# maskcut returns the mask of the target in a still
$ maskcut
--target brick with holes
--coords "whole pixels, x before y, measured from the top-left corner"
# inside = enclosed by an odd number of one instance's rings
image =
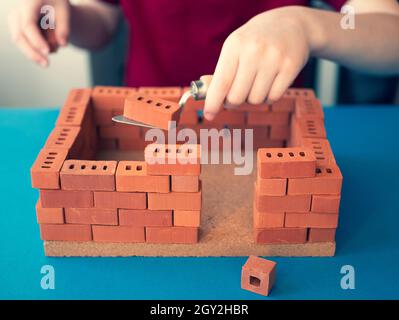
[[[198,227],[200,226],[201,214],[200,210],[193,211],[187,210],[174,210],[173,213],[173,225],[175,226],[190,227]]]
[[[82,126],[83,124],[87,124],[90,114],[89,112],[91,95],[92,89],[74,89],[71,90],[65,103],[63,107],[61,108],[59,116],[56,123],[57,126]]]
[[[321,195],[337,195],[341,194],[342,182],[343,178],[339,168],[336,164],[333,164],[325,166],[318,166],[315,171],[316,173],[315,177],[309,178],[294,178],[288,179],[287,195],[302,195],[306,194]]]
[[[135,88],[120,87],[100,86],[95,86],[92,93],[92,98],[93,104],[95,109],[108,110],[113,110],[122,112],[124,104],[126,98],[130,97],[137,93],[137,89]]]
[[[310,98],[298,97],[295,102],[295,116],[298,118],[313,118],[324,119],[324,114],[322,106],[319,100],[314,98]]]
[[[302,138],[326,138],[327,135],[325,130],[324,121],[321,119],[311,117],[307,117],[299,118],[293,117],[291,126],[292,134],[296,135]]]
[[[309,230],[308,237],[308,241],[312,243],[319,242],[334,242],[335,240],[336,229],[334,228],[310,228]]]
[[[92,237],[91,226],[89,225],[74,225],[62,224],[64,225],[58,224],[40,224],[40,234],[42,240],[57,241],[91,241]]]
[[[178,103],[151,96],[140,94],[136,94],[126,99],[123,113],[126,118],[130,119],[162,129],[167,130],[171,129],[178,121],[180,116],[181,108]]]
[[[80,224],[103,225],[118,225],[118,218],[117,209],[111,209],[89,208],[65,208],[65,219],[66,223],[71,224]]]
[[[146,227],[146,242],[151,243],[164,243],[187,244],[192,244],[198,242],[199,234],[199,228],[191,227]]]
[[[120,225],[137,226],[141,227],[146,226],[172,226],[172,210],[141,210],[119,209],[119,221]]]
[[[191,175],[193,176],[172,176],[171,179],[171,188],[173,192],[198,192],[199,188],[199,176],[195,176]]]
[[[302,88],[291,88],[287,89],[283,96],[283,97],[288,98],[292,98],[296,99],[301,97],[306,98],[316,99],[316,96],[313,90],[312,89]]]
[[[117,242],[136,243],[145,242],[145,227],[123,226],[106,226],[94,225],[92,227],[93,237],[93,241],[98,242]]]
[[[188,210],[195,211],[201,209],[201,190],[198,192],[181,192],[159,193],[148,193],[148,208],[151,210],[168,210],[172,209],[179,210]]]
[[[311,210],[312,212],[329,213],[338,213],[340,205],[341,195],[312,195],[312,201]]]
[[[150,96],[170,101],[177,102],[179,101],[182,95],[182,88],[180,87],[141,87],[139,88],[138,89],[138,93],[148,96]]]
[[[181,175],[179,176],[188,175],[200,175],[201,171],[200,157],[201,157],[201,145],[173,145],[169,144],[165,145],[161,144],[150,144],[145,149],[144,153],[147,166],[147,173],[150,175]]]
[[[56,126],[50,134],[45,144],[45,148],[60,149],[68,149],[68,156],[73,158],[74,157],[78,157],[83,145],[84,140],[83,140],[81,134],[80,136],[81,129],[80,127],[76,127]]]
[[[255,111],[251,112],[252,111],[248,112],[247,120],[247,124],[250,126],[254,126],[275,125],[287,125],[289,124],[290,114],[289,112],[259,112]]]
[[[314,154],[309,149],[303,148],[277,148],[273,149],[265,148],[260,148],[257,153],[257,163],[260,177],[264,179],[269,178],[288,178],[311,177],[315,177],[316,160]]]
[[[338,214],[326,213],[317,213],[309,212],[301,213],[287,212],[285,216],[285,222],[284,226],[288,228],[297,227],[303,227],[324,228],[336,228],[338,225]]]
[[[40,224],[63,224],[64,222],[64,209],[62,208],[44,208],[42,207],[40,199],[37,200],[36,206],[37,222]]]
[[[43,148],[40,152],[30,171],[31,173],[31,182],[33,188],[48,189],[60,189],[60,172],[63,164],[68,155],[68,149],[50,148]]]
[[[250,256],[245,263],[242,268],[241,279],[241,288],[261,295],[268,296],[275,282],[276,278],[276,263],[272,261],[268,260],[255,256]]]
[[[316,164],[321,166],[336,163],[334,155],[332,149],[328,140],[327,139],[315,138],[304,138],[300,141],[302,141],[302,146],[310,149],[314,152],[316,160]]]
[[[165,175],[148,175],[146,162],[142,161],[120,161],[117,168],[116,175],[116,191],[141,192],[151,192],[168,193],[170,190],[170,177]]]
[[[146,193],[140,192],[112,192],[94,191],[94,203],[95,207],[100,208],[108,208],[131,209],[145,209],[147,206],[147,200]]]
[[[48,190],[40,189],[40,195],[41,203],[43,208],[56,208],[60,207],[67,208],[84,208],[93,207],[93,191],[82,191],[60,190]]]
[[[283,227],[285,228],[255,228],[254,233],[255,243],[260,244],[296,244],[305,243],[307,240],[307,228],[289,228]]]
[[[76,160],[66,160],[61,170],[60,176],[61,182],[61,188],[65,190],[78,190],[113,191],[115,190],[115,177],[117,162],[115,161],[98,161]]]

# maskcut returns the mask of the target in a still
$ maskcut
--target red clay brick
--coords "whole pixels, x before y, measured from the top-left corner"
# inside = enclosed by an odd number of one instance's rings
[[[314,151],[315,156],[316,160],[316,165],[322,166],[336,163],[331,147],[328,140],[326,139],[320,139],[304,138],[301,140],[303,146]]]
[[[171,181],[172,191],[175,192],[198,192],[199,188],[199,177],[197,176],[173,176],[171,177]]]
[[[261,295],[268,296],[275,282],[276,276],[276,264],[275,262],[258,257],[254,256],[250,256],[242,268],[241,281],[241,288]]]
[[[191,210],[193,211],[201,209],[201,191],[197,192],[175,192],[160,194],[162,193],[148,193],[148,208],[151,210],[168,210],[172,209],[179,210]]]
[[[270,139],[275,140],[284,140],[289,139],[290,135],[290,126],[286,125],[272,125],[270,128]]]
[[[256,104],[244,103],[235,109],[229,111],[234,112],[242,112],[246,111],[257,112],[270,112],[271,108],[271,105],[267,103]]]
[[[94,121],[97,126],[111,126],[115,123],[112,121],[112,117],[117,114],[114,114],[117,112],[115,112],[111,109],[99,109],[95,108],[93,112],[94,117]],[[123,109],[123,104],[122,106],[122,111]]]
[[[133,210],[119,209],[119,221],[120,225],[127,225],[140,227],[145,226],[172,226],[172,210]]]
[[[148,96],[155,97],[170,101],[177,102],[179,101],[182,95],[182,88],[180,87],[141,87],[138,89],[138,93]]]
[[[257,186],[255,183],[255,194],[256,208],[261,211],[268,212],[305,212],[310,211],[311,199],[311,195],[292,195],[280,196],[260,195]]]
[[[93,241],[98,242],[125,242],[129,243],[136,242],[145,242],[145,227],[119,226],[97,226],[92,226],[93,236]]]
[[[316,96],[313,90],[312,89],[302,88],[290,88],[285,92],[286,93],[282,96],[286,98],[291,98],[295,99],[299,97],[307,98],[316,99]]]
[[[116,177],[116,185],[117,191],[149,192],[153,192],[168,193],[170,190],[170,180],[169,176],[162,176],[148,175],[147,168],[147,164],[143,161],[120,161],[117,168]]]
[[[196,110],[185,109],[187,108],[185,107],[184,107],[180,114],[179,125],[185,125],[192,126],[197,124],[198,122],[198,114]]]
[[[292,130],[296,131],[298,135],[299,135],[303,138],[326,138],[327,134],[325,129],[324,122],[322,119],[308,117],[304,117],[299,119],[295,117],[292,120]]]
[[[259,172],[261,178],[292,178],[313,177],[315,176],[316,160],[313,153],[309,150],[304,148],[274,148],[276,149],[260,148],[257,153],[257,165]]]
[[[167,243],[186,244],[198,243],[199,230],[198,228],[188,227],[146,227],[146,242],[151,243]]]
[[[127,139],[136,139],[140,138],[140,127],[134,126],[132,126],[116,123],[114,125],[110,126],[103,126],[99,128],[99,134],[101,138],[116,139],[120,138]]]
[[[200,225],[201,213],[198,209],[198,211],[180,210],[174,210],[173,215],[173,225],[175,226],[188,227],[199,227]]]
[[[309,231],[308,237],[308,241],[313,243],[316,242],[334,242],[335,240],[336,229],[334,228],[329,229],[327,228],[310,228]]]
[[[89,208],[65,208],[65,217],[66,223],[71,224],[88,224],[111,225],[118,225],[118,217],[116,209],[111,209]]]
[[[147,174],[152,175],[200,175],[201,169],[200,159],[201,155],[201,145],[174,145],[150,144],[145,149],[145,160],[147,164]]]
[[[117,162],[115,161],[98,161],[76,160],[66,160],[61,170],[60,176],[61,180],[61,188],[65,190],[81,190],[104,191],[115,191],[115,177]]]
[[[63,224],[64,222],[64,209],[62,208],[42,208],[40,199],[39,199],[36,204],[37,223],[41,224]]]
[[[136,94],[126,100],[124,108],[124,117],[159,128],[166,130],[169,130],[171,125],[170,121],[178,122],[180,116],[181,108],[178,103],[165,100],[159,98],[140,94]]]
[[[323,195],[338,195],[341,193],[342,181],[343,180],[341,172],[336,164],[332,164],[324,167],[320,166],[316,168],[316,176],[312,178],[298,178],[288,179],[288,183],[287,194],[290,195],[308,194]]]
[[[132,192],[107,192],[95,191],[94,194],[94,201],[95,207],[102,208],[110,208],[131,209],[146,209],[146,193]]]
[[[254,229],[255,242],[258,244],[271,244],[273,243],[278,244],[301,243],[305,243],[307,239],[307,228],[263,228],[261,229]]]
[[[117,149],[117,139],[108,139],[104,138],[99,140],[99,144],[98,146],[100,150],[113,150]]]
[[[298,97],[296,100],[295,107],[295,116],[298,118],[304,118],[302,117],[311,118],[315,118],[324,119],[324,114],[322,106],[319,100],[317,100],[319,99]]]
[[[245,125],[246,121],[245,113],[241,112],[225,110],[221,110],[212,121],[207,121],[209,120],[204,119],[204,124],[215,125],[220,125],[224,126],[226,125],[230,126]]]
[[[290,98],[285,98],[283,97],[278,100],[271,105],[271,111],[274,112],[293,112],[295,108],[295,100]]]
[[[80,191],[58,190],[40,190],[40,194],[41,202],[43,208],[56,208],[60,207],[69,208],[84,208],[93,207],[93,192],[89,191]]]
[[[290,114],[289,112],[259,112],[253,111],[255,112],[248,112],[247,121],[248,125],[251,126],[272,125],[287,125],[289,124]]]
[[[45,146],[46,148],[65,149],[80,148],[79,144],[81,143],[80,138],[79,140],[80,127],[76,127],[56,126],[50,134],[46,142]]]
[[[44,38],[49,46],[49,52],[52,53],[53,53],[57,52],[59,47],[55,31],[55,29],[50,29],[52,28],[46,29],[40,28],[41,33]],[[44,17],[43,14],[42,17]]]
[[[285,218],[285,227],[304,227],[325,228],[336,228],[338,224],[338,214],[324,213],[314,213],[306,212],[304,213],[286,213]]]
[[[260,212],[256,207],[255,203],[254,202],[253,209],[253,224],[254,228],[280,228],[284,227],[284,223],[285,213],[278,213],[274,212],[272,213],[264,212]]]
[[[118,149],[122,151],[138,150],[143,151],[147,145],[151,144],[151,142],[144,141],[143,138],[138,138],[140,139],[118,139]]]
[[[68,149],[62,149],[46,148],[41,150],[35,162],[31,168],[31,182],[33,188],[48,189],[60,189],[60,180],[59,182],[60,171],[63,164],[68,155]]]
[[[130,97],[137,93],[137,89],[133,88],[121,87],[97,86],[93,89],[92,97],[93,103],[95,109],[116,110],[122,111],[126,98]]]
[[[90,106],[91,94],[92,90],[88,88],[84,89],[75,89],[71,90],[65,103],[63,107],[61,108],[59,116],[56,123],[57,126],[81,126],[84,122],[85,118],[89,116],[89,110]]]
[[[40,234],[42,240],[57,241],[92,241],[91,225],[72,225],[62,224],[64,225],[58,224],[40,224]]]
[[[287,178],[272,178],[264,179],[260,178],[259,171],[258,172],[257,179],[257,183],[260,196],[261,195],[270,195],[281,196],[286,195],[287,182]]]
[[[313,212],[328,213],[338,213],[340,204],[341,196],[339,195],[333,196],[335,195],[313,195],[312,198],[311,211]]]

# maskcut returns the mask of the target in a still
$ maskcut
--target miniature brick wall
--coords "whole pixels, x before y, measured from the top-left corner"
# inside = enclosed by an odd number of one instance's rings
[[[145,133],[149,129],[113,123],[112,116],[122,114],[125,100],[139,93],[175,102],[179,100],[184,90],[178,87],[143,88],[96,87],[92,89],[75,89],[69,94],[54,128],[31,170],[32,186],[41,190],[37,206],[37,216],[43,240],[115,242],[192,243],[200,242],[199,233],[201,214],[201,190],[199,154],[198,147],[194,145],[196,162],[184,166],[168,163],[161,165],[147,162],[167,152],[179,153],[181,145],[155,145],[144,141]],[[259,244],[279,243],[334,242],[338,218],[342,177],[325,134],[323,109],[312,91],[305,89],[289,89],[281,99],[273,104],[250,105],[246,104],[235,110],[222,110],[213,122],[209,122],[202,117],[203,101],[189,100],[181,113],[178,129],[191,128],[198,132],[200,128],[253,129],[254,137],[254,148],[257,152],[257,175],[254,191],[253,222],[255,242]],[[146,161],[95,161],[97,150],[142,150]],[[186,149],[179,154],[192,158]]]

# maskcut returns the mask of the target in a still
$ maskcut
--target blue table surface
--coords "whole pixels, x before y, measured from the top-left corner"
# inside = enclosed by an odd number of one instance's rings
[[[399,299],[399,124],[399,107],[342,107],[325,110],[327,132],[338,163],[344,176],[336,256],[329,258],[305,258],[271,257],[277,264],[277,281],[271,295],[266,298],[240,289],[241,268],[247,258],[241,257],[219,258],[149,258],[139,257],[117,258],[49,258],[44,256],[43,248],[35,215],[35,208],[38,192],[31,188],[29,169],[53,127],[58,113],[57,109],[0,109],[0,132],[2,148],[0,163],[0,299],[7,299]],[[55,290],[42,290],[40,283],[42,276],[40,270],[43,265],[52,265],[55,271]],[[343,290],[339,284],[343,275],[339,272],[344,265],[352,265],[355,271],[355,290]]]

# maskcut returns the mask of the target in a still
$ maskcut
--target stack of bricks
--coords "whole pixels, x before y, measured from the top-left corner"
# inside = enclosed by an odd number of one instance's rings
[[[319,101],[313,97],[302,97],[295,98],[295,107],[291,122],[290,139],[287,144],[289,148],[259,148],[257,155],[257,180],[255,184],[253,214],[254,234],[255,242],[259,244],[282,243],[287,244],[313,242],[334,242],[338,219],[342,183],[343,179],[339,168],[336,163],[332,150],[326,136],[323,111]]]
[[[150,144],[145,151],[145,161],[116,161],[94,160],[97,150],[103,147],[105,139],[98,130],[100,117],[104,117],[101,123],[106,123],[106,112],[119,113],[118,108],[130,91],[111,89],[112,97],[106,102],[100,99],[100,108],[93,108],[93,99],[103,92],[93,92],[89,89],[78,89],[72,91],[61,111],[55,127],[31,169],[32,187],[40,189],[40,196],[36,206],[37,217],[42,240],[67,241],[121,242],[175,243],[185,244],[198,242],[199,236],[201,201],[201,186],[199,176],[201,171],[200,156],[200,147],[196,145],[160,145]],[[114,127],[111,131],[122,138],[123,133]],[[162,163],[162,156],[166,155],[166,163]],[[173,154],[178,158],[173,161]]]

